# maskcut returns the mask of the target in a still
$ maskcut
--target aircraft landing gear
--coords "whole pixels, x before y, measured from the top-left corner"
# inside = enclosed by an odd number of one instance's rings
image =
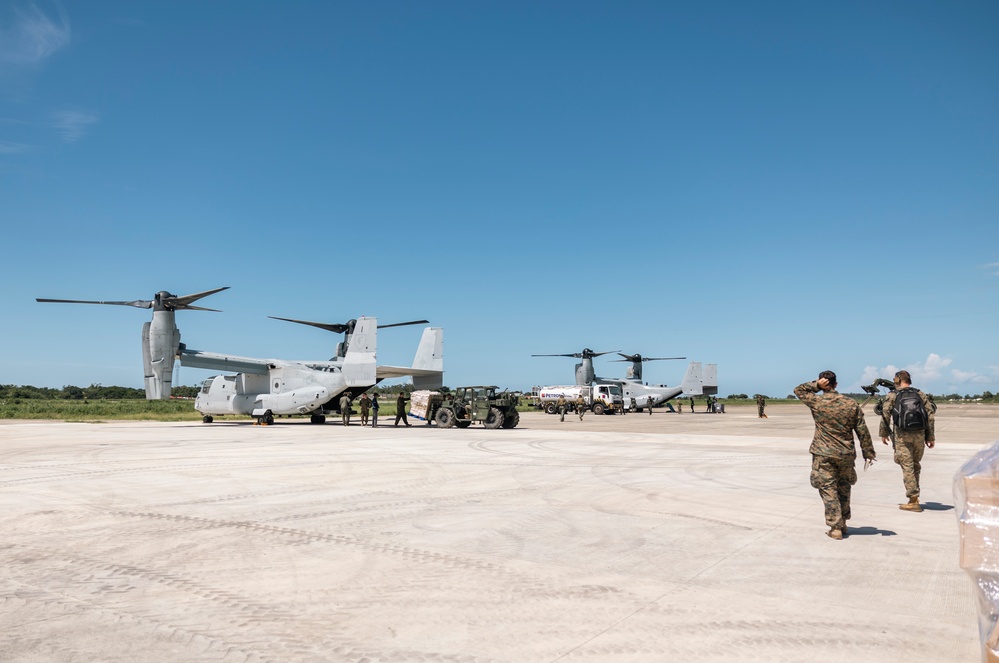
[[[310,420],[311,424],[324,424],[326,420],[326,416],[319,414],[312,414]]]
[[[213,417],[210,415],[204,415],[202,420],[204,424],[209,424],[213,422]]]
[[[268,410],[267,412],[257,418],[256,425],[272,425],[274,422],[274,418],[272,412]]]

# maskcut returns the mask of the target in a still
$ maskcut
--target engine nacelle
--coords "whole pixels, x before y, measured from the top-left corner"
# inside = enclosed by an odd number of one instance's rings
[[[256,416],[261,416],[269,410],[273,414],[306,414],[314,411],[330,400],[330,392],[326,387],[315,385],[274,394],[261,394],[257,396],[251,415]]]

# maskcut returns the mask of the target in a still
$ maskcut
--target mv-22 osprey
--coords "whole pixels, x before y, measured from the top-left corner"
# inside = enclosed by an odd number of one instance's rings
[[[685,357],[659,358],[643,357],[639,354],[629,355],[617,352],[624,359],[615,361],[625,361],[633,363],[625,378],[608,378],[595,376],[593,365],[593,358],[615,351],[597,352],[584,348],[580,353],[535,355],[531,356],[551,356],[572,357],[582,360],[575,367],[576,385],[611,384],[620,385],[625,403],[635,400],[637,411],[641,411],[652,399],[652,405],[657,406],[681,394],[692,396],[717,394],[717,365],[691,361],[680,386],[648,385],[642,381],[642,373],[643,363],[649,361],[685,359]]]
[[[180,342],[180,332],[175,323],[175,312],[179,310],[215,310],[192,305],[195,301],[229,288],[225,287],[185,296],[177,296],[165,291],[157,292],[152,300],[118,301],[100,301],[36,299],[42,302],[120,305],[153,309],[153,319],[143,325],[142,344],[146,396],[148,400],[169,399],[172,385],[174,362],[178,358],[181,365],[236,373],[207,378],[195,401],[195,409],[201,413],[205,423],[211,423],[214,415],[239,414],[254,416],[261,423],[273,423],[274,415],[311,415],[311,423],[325,423],[325,412],[338,409],[338,397],[345,392],[352,398],[385,379],[412,375],[416,389],[432,389],[442,386],[443,372],[442,328],[429,327],[424,330],[412,367],[376,366],[377,319],[365,316],[339,325],[277,318],[345,334],[344,341],[338,344],[335,356],[326,361],[298,361],[241,357],[195,350]],[[382,326],[390,327],[427,323],[421,320]]]

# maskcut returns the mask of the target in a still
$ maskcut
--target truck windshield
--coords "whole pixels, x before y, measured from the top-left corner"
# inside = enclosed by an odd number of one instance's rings
[[[622,390],[620,386],[615,385],[610,387],[610,394],[613,396],[621,396],[622,394]]]

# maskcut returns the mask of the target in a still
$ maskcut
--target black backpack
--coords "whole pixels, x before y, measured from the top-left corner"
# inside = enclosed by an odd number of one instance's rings
[[[892,411],[893,422],[897,430],[908,431],[925,430],[927,423],[927,413],[920,395],[918,391],[912,388],[906,388],[898,391]]]

